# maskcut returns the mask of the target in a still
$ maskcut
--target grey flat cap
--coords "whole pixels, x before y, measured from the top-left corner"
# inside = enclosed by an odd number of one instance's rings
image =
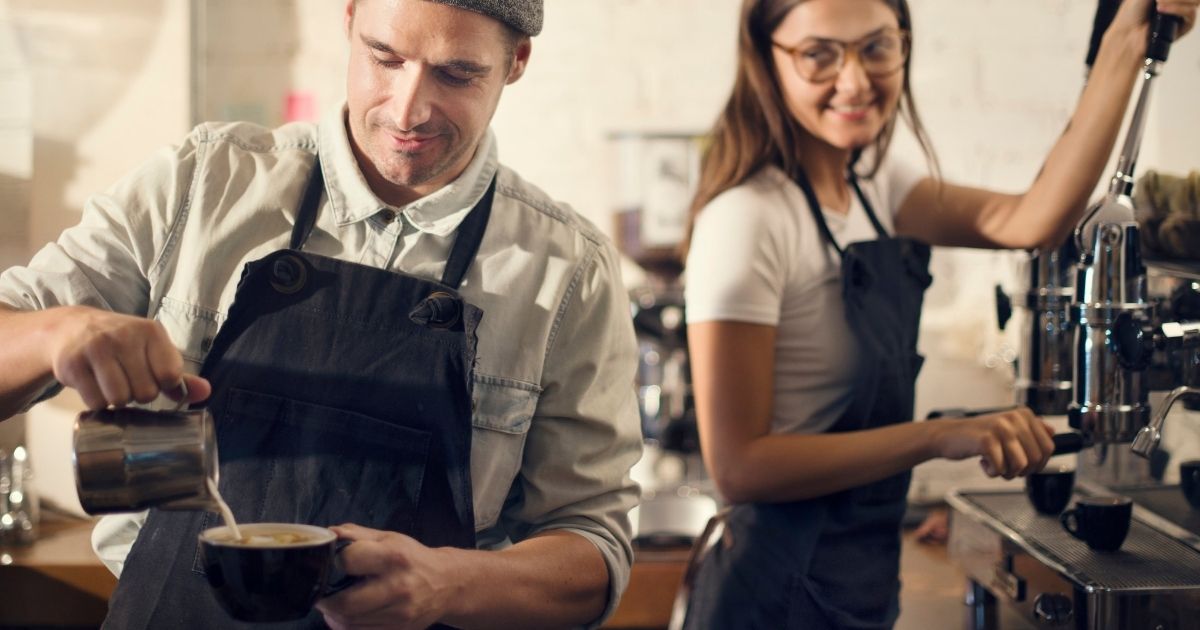
[[[543,0],[428,0],[430,1],[453,6],[489,16],[527,35],[532,36],[538,35],[542,29],[543,23]]]

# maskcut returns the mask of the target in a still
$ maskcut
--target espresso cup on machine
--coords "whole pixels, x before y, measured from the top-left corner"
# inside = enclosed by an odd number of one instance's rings
[[[1200,509],[1200,459],[1184,461],[1179,465],[1181,489],[1190,506],[1194,509]]]
[[[1073,507],[1061,514],[1060,519],[1063,528],[1071,535],[1085,542],[1093,550],[1110,552],[1118,550],[1124,542],[1130,528],[1132,513],[1132,499],[1124,496],[1090,496],[1078,499]]]
[[[208,480],[216,481],[218,472],[217,446],[212,417],[206,409],[185,410],[181,407],[172,411],[154,411],[132,408],[105,409],[79,413],[73,428],[73,461],[80,504],[90,514],[140,511],[151,507],[172,510],[213,509],[216,504],[208,486]]]
[[[1070,502],[1074,487],[1075,471],[1073,466],[1062,464],[1058,465],[1049,465],[1039,472],[1028,475],[1025,479],[1026,494],[1036,511],[1043,515],[1054,516],[1060,514]]]

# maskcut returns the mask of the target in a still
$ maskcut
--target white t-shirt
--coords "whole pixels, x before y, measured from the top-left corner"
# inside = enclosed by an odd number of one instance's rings
[[[772,433],[817,433],[827,431],[849,407],[855,372],[856,343],[845,320],[839,255],[823,238],[801,189],[781,170],[771,165],[711,201],[698,215],[687,260],[686,311],[688,323],[723,320],[776,326]],[[888,163],[870,180],[859,181],[885,230],[892,235],[895,215],[907,195],[925,175],[905,165]],[[878,237],[858,197],[851,191],[851,202],[847,214],[824,210],[824,218],[840,247]]]

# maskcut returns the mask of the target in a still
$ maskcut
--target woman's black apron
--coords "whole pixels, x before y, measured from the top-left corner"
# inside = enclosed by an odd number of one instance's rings
[[[911,473],[907,471],[876,482],[815,499],[784,503],[737,504],[724,515],[724,534],[697,565],[684,627],[699,629],[891,629],[899,613],[899,578],[900,530]],[[880,238],[840,247],[827,225],[813,188],[803,172],[796,178],[825,241],[841,255],[844,312],[860,353],[851,406],[829,431],[842,432],[868,429],[912,420],[916,377],[923,361],[916,348],[923,293],[931,281],[928,271],[930,247],[913,239],[889,237],[851,172],[849,180]]]
[[[477,251],[489,220],[495,181],[461,225],[441,283],[301,251],[315,223],[325,184],[317,159],[301,204],[289,247],[246,265],[227,319],[216,338],[200,373],[214,386],[208,406],[215,419],[220,459],[219,487],[238,521],[303,523],[324,526],[348,523],[408,534],[428,546],[475,547],[470,460],[473,375],[480,309],[464,301],[457,291]],[[104,626],[114,628],[263,628],[264,624],[241,624],[228,617],[211,594],[198,558],[197,534],[221,522],[216,513],[151,510],[126,562]],[[266,626],[296,628],[325,627],[315,610],[304,621]]]

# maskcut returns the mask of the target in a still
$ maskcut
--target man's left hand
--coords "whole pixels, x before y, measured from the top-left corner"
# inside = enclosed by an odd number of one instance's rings
[[[330,528],[342,539],[354,541],[340,552],[339,559],[346,574],[363,577],[360,582],[338,593],[319,601],[316,606],[329,626],[335,630],[362,628],[424,629],[438,621],[444,614],[453,589],[452,578],[442,570],[447,563],[438,561],[443,551],[424,546],[413,538],[402,534],[348,524]]]

